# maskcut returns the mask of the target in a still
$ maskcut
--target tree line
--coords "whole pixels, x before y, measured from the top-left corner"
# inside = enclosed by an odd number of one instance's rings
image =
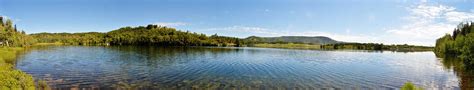
[[[146,25],[148,26],[128,27],[124,27],[119,29],[104,33],[98,32],[76,33],[42,33],[32,34],[30,35],[37,39],[39,43],[62,43],[72,45],[142,45],[165,46],[239,46],[243,44],[241,39],[233,37],[219,36],[217,34],[209,36],[202,34],[194,32],[185,31],[181,31],[174,28],[170,28],[165,26],[153,25]]]
[[[437,56],[442,57],[455,57],[460,58],[464,62],[469,65],[474,65],[474,27],[473,22],[466,22],[459,24],[454,30],[452,34],[447,34],[440,38],[436,40],[435,53]]]
[[[432,47],[422,46],[409,45],[405,44],[399,45],[392,44],[394,45],[385,45],[381,43],[335,43],[337,44],[332,44],[320,45],[321,49],[345,49],[362,50],[380,50],[397,51],[430,51],[434,49]]]

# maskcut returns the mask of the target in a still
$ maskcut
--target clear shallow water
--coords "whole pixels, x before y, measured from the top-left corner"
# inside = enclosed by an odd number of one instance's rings
[[[188,48],[180,47],[117,47],[83,46],[56,46],[52,47],[44,47],[32,50],[21,56],[17,62],[16,67],[28,73],[33,75],[35,79],[42,79],[48,81],[54,88],[64,88],[73,87],[86,88],[110,87],[173,88],[179,87],[194,88],[259,88],[264,89],[287,88],[334,88],[351,89],[355,88],[382,89],[391,89],[401,87],[405,82],[410,81],[420,86],[427,88],[456,88],[460,87],[458,78],[453,71],[445,67],[441,61],[431,52],[412,52],[408,53],[394,52],[339,51],[292,50],[286,49],[248,48],[215,48],[193,47]]]

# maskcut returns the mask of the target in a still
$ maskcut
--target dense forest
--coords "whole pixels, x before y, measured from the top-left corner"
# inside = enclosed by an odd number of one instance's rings
[[[430,51],[434,49],[432,47],[422,46],[409,45],[405,44],[401,45],[385,45],[381,43],[380,44],[378,43],[339,43],[335,44],[331,44],[321,45],[321,49],[346,49],[363,50],[381,50],[398,51]]]
[[[474,63],[474,27],[473,22],[465,22],[467,23],[462,23],[457,26],[454,30],[452,34],[453,35],[448,34],[438,39],[437,39],[436,43],[435,52],[437,56],[442,57],[457,57],[464,61],[465,63],[469,65],[473,65]]]
[[[216,35],[207,36],[204,34],[194,33],[187,31],[186,32],[163,26],[153,25],[146,25],[148,26],[129,27],[125,27],[105,33],[96,32],[80,33],[42,33],[32,34],[30,35],[37,39],[39,43],[62,43],[70,45],[142,45],[165,46],[239,46],[244,43],[239,38],[220,36]]]

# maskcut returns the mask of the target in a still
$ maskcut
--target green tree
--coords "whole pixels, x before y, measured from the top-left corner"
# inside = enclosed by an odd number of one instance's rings
[[[446,35],[438,39],[437,39],[436,43],[435,52],[437,56],[442,57],[457,57],[461,58],[466,65],[474,65],[474,27],[473,22],[469,22],[471,23],[463,23],[459,24],[457,28],[453,31],[452,36],[450,35]]]

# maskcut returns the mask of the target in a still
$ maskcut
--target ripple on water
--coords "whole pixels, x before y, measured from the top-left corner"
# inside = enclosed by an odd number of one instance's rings
[[[23,56],[16,66],[20,69],[31,74],[36,78],[45,78],[53,82],[53,87],[103,87],[126,86],[157,87],[231,88],[261,88],[272,89],[281,88],[290,89],[303,88],[307,89],[316,88],[341,88],[346,89],[361,88],[399,88],[405,81],[411,81],[418,85],[422,85],[426,87],[457,87],[457,77],[451,72],[439,68],[436,59],[432,53],[427,53],[411,54],[384,52],[330,51],[297,50],[275,49],[247,48],[185,48],[129,47],[59,47],[48,51],[34,50]],[[427,63],[429,64],[419,65],[421,63]]]

